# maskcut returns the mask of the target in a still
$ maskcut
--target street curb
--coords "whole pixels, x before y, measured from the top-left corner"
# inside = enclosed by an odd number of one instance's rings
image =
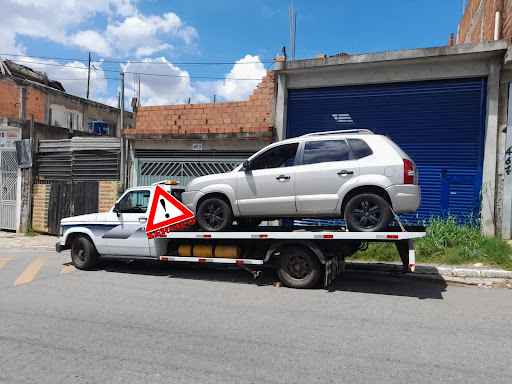
[[[12,245],[0,244],[0,249],[32,249],[50,251],[55,251],[55,246],[32,245]]]
[[[479,269],[452,267],[444,267],[424,266],[416,265],[416,271],[411,273],[413,275],[435,275],[455,277],[482,278],[493,278],[512,279],[512,272],[499,269]],[[403,268],[401,264],[367,263],[351,261],[353,262],[347,262],[345,266],[347,270],[360,270],[395,273],[403,273]]]

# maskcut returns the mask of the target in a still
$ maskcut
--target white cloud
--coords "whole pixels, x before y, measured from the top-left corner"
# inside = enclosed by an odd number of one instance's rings
[[[88,67],[84,64],[80,62],[70,62],[64,65],[60,65],[57,61],[53,60],[34,59],[27,57],[20,57],[19,64],[26,66],[40,72],[45,73],[49,79],[59,81],[64,87],[67,93],[82,97],[85,97],[87,92],[87,81]],[[108,91],[107,80],[105,77],[105,73],[102,68],[102,62],[91,62],[92,67],[90,77],[90,99],[96,99]]]
[[[125,95],[136,95],[134,82],[135,73],[141,73],[141,106],[147,106],[181,104],[187,103],[190,97],[192,103],[204,103],[213,101],[213,96],[217,94],[217,101],[237,101],[246,100],[266,74],[266,70],[257,56],[246,55],[243,59],[237,61],[230,73],[226,75],[226,79],[218,81],[196,81],[192,82],[187,71],[181,69],[162,57],[157,59],[146,59],[141,63],[130,63],[121,66],[125,74]],[[143,75],[144,73],[152,73],[156,76]],[[131,96],[127,97],[127,103]]]
[[[91,51],[103,56],[129,55],[133,54],[141,56],[172,48],[171,39],[176,43],[192,44],[194,40],[198,35],[194,27],[188,26],[175,14],[171,12],[159,16],[142,14],[137,8],[138,0],[88,0],[84,1],[68,0],[4,0],[0,14],[0,22],[3,34],[0,46],[4,52],[17,53],[24,50],[15,39],[19,35],[40,38],[59,43],[65,46],[78,47],[86,51]],[[83,24],[88,26],[95,16],[106,16],[108,20],[108,25],[101,29],[82,28]]]
[[[258,56],[247,55],[242,59],[237,61],[230,73],[226,75],[226,79],[217,85],[217,94],[225,100],[245,100],[253,91],[261,80],[262,77],[266,75],[266,71]],[[243,79],[255,79],[253,80],[241,80]]]
[[[118,108],[119,102],[118,98],[114,97],[96,97],[94,100],[94,101],[111,106],[117,108]],[[126,107],[125,105],[125,111],[127,108]]]
[[[138,47],[136,51],[135,50],[135,55],[138,57],[146,56],[150,56],[155,53],[163,50],[172,49],[172,46],[168,44],[162,44],[159,46],[151,47],[147,46],[143,47]]]
[[[166,76],[141,75],[142,105],[155,105],[186,103],[190,97],[192,103],[211,102],[216,94],[218,101],[246,100],[265,73],[265,69],[258,56],[247,55],[236,63],[223,81],[191,81],[187,71],[176,66],[164,58],[153,59],[145,58],[159,52],[172,53],[193,47],[199,33],[195,28],[186,24],[177,14],[170,12],[159,15],[142,14],[137,7],[140,0],[2,0],[0,15],[2,34],[0,41],[0,52],[12,54],[28,54],[27,49],[20,41],[21,36],[39,38],[43,42],[53,42],[69,48],[79,48],[86,52],[90,51],[104,57],[123,57],[132,56],[143,58],[141,63],[132,62],[121,66],[124,72],[150,73]],[[20,57],[14,60],[24,60],[22,64],[48,74],[50,78],[60,81],[69,93],[85,97],[87,86],[87,65],[80,62],[69,63],[63,66],[54,60],[32,59]],[[93,64],[98,69],[91,71],[90,98],[117,107],[117,91],[108,88],[101,61]],[[133,74],[126,73],[126,96],[134,93]],[[249,78],[254,80],[233,80]],[[99,20],[105,24],[95,24]]]
[[[110,13],[110,5],[108,1],[100,0],[75,1],[71,0],[4,0],[2,6],[2,11],[0,14],[0,22],[3,31],[8,30],[13,31],[17,34],[33,37],[40,37],[66,45],[66,38],[68,30],[73,28],[98,13]]]
[[[141,105],[153,105],[182,104],[188,102],[188,98],[194,96],[194,91],[190,84],[190,78],[188,72],[176,67],[162,57],[157,59],[146,59],[139,63],[130,63],[121,66],[125,74],[125,94],[135,94],[134,85],[134,73],[151,73],[155,76],[145,75],[141,75]]]
[[[135,4],[138,3],[138,0],[110,0],[111,3],[114,7],[117,14],[124,17],[135,15],[138,12],[136,7]]]
[[[76,45],[82,48],[96,53],[102,56],[111,56],[112,52],[111,48],[109,44],[102,35],[95,31],[89,30],[85,31],[80,31],[70,37],[70,41]]]
[[[150,54],[166,49],[172,48],[171,44],[163,43],[158,36],[164,33],[168,36],[181,38],[187,44],[191,44],[192,40],[198,36],[197,32],[194,28],[186,26],[176,14],[172,13],[166,13],[162,17],[137,15],[127,18],[121,22],[116,22],[108,26],[105,33],[106,37],[116,49],[125,53],[134,53],[139,57],[150,52]]]

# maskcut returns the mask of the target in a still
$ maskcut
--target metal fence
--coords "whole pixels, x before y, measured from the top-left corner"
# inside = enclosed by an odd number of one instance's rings
[[[231,171],[245,160],[245,158],[241,159],[204,158],[195,160],[179,158],[169,159],[154,159],[140,158],[136,159],[137,175],[137,185],[148,185],[163,180],[175,180],[179,181],[181,185],[186,185],[193,179],[200,176],[227,172]]]

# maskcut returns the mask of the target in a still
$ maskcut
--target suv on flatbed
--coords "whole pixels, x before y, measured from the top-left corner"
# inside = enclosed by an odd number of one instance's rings
[[[234,220],[241,227],[257,226],[262,220],[308,218],[320,219],[329,218],[344,218],[350,231],[383,231],[393,219],[393,214],[413,213],[420,205],[421,195],[416,167],[412,159],[397,145],[385,136],[373,134],[370,130],[346,130],[314,133],[274,143],[262,149],[231,172],[200,177],[190,181],[182,195],[182,202],[195,213],[199,226],[205,231],[225,231],[230,229]]]

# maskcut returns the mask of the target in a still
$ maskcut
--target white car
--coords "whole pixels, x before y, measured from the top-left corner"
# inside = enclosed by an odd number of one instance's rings
[[[413,213],[420,205],[421,195],[415,163],[405,152],[387,137],[374,134],[368,130],[347,130],[315,133],[274,143],[262,149],[231,172],[200,177],[191,181],[182,195],[182,202],[194,213],[201,229],[205,231],[224,231],[231,228],[233,221],[243,227],[257,226],[263,220],[309,218],[344,218],[350,231],[383,231],[393,219],[393,214]]]

